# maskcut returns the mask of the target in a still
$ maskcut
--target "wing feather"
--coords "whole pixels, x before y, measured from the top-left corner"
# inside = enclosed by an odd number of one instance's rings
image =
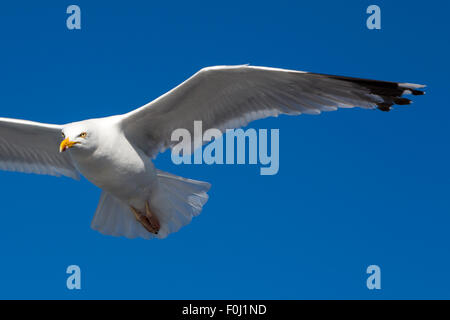
[[[157,153],[175,145],[177,142],[171,141],[171,134],[175,129],[184,128],[190,131],[193,138],[193,122],[201,119],[204,131],[210,128],[217,128],[222,131],[247,125],[250,121],[281,114],[294,115],[303,114],[319,114],[323,111],[334,111],[340,107],[345,108],[359,107],[369,109],[377,108],[388,112],[394,104],[410,104],[410,99],[400,98],[404,94],[422,95],[423,85],[372,80],[328,75],[289,70],[242,65],[244,66],[218,66],[203,69],[172,90],[146,105],[122,116],[123,131],[129,140],[151,157],[155,157]]]
[[[61,140],[60,136],[62,127],[57,125],[44,124],[30,121],[2,118],[0,118],[0,169],[2,170],[51,175],[58,176],[64,175],[75,179],[79,179],[79,174],[72,161],[69,155],[65,153],[59,153],[58,147]]]

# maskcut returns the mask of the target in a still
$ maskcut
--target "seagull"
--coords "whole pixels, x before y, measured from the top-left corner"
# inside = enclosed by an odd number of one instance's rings
[[[372,80],[274,68],[240,65],[236,66],[218,66],[203,68],[178,86],[146,105],[125,114],[58,125],[4,118],[0,118],[0,169],[4,170],[69,177],[79,180],[80,174],[103,191],[90,227],[102,234],[129,238],[162,239],[191,222],[192,218],[199,215],[208,199],[209,183],[181,177],[156,169],[152,161],[159,153],[174,146],[177,142],[171,140],[171,133],[178,128],[185,128],[193,134],[194,121],[201,121],[204,129],[216,128],[222,131],[242,127],[254,120],[281,115],[319,114],[323,111],[333,111],[339,108],[351,108],[356,107],[389,111],[395,105],[408,105],[412,101],[403,95],[423,95],[423,85]]]

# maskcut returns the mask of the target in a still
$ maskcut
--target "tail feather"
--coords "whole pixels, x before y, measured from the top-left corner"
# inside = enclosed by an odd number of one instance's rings
[[[159,216],[161,224],[160,235],[164,237],[173,232],[177,231],[183,226],[189,224],[194,216],[198,216],[201,212],[203,206],[208,200],[207,192],[210,188],[210,184],[205,182],[188,179],[177,176],[158,170],[157,174],[160,188],[151,202],[157,207],[156,210],[160,212]]]
[[[165,172],[157,170],[158,188],[156,192],[148,199],[160,221],[161,228],[157,236],[148,232],[135,218],[128,204],[118,199],[107,192],[103,191],[95,214],[91,224],[91,227],[103,234],[131,238],[141,237],[145,239],[156,238],[164,238],[171,233],[176,232],[182,227],[190,223],[194,216],[198,216],[201,212],[203,207],[208,200],[208,196],[207,192],[210,188],[210,184],[205,182],[184,178]]]
[[[128,205],[107,192],[103,191],[95,214],[90,227],[98,231],[102,234],[116,236],[123,236],[129,238],[141,237],[147,239],[151,239],[151,234],[149,233],[137,222]]]

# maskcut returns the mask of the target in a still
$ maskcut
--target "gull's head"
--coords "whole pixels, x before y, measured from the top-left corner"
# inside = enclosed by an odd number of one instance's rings
[[[81,122],[64,126],[61,132],[62,141],[60,144],[59,151],[63,152],[69,149],[86,150],[96,149],[96,140],[94,127],[87,122]]]

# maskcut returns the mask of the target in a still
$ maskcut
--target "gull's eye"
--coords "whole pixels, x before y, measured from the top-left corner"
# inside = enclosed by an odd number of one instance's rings
[[[63,139],[64,137],[65,139],[65,135],[64,132],[61,133]]]
[[[88,137],[87,136],[87,133],[86,132],[82,132],[79,136],[79,137],[84,138]]]

